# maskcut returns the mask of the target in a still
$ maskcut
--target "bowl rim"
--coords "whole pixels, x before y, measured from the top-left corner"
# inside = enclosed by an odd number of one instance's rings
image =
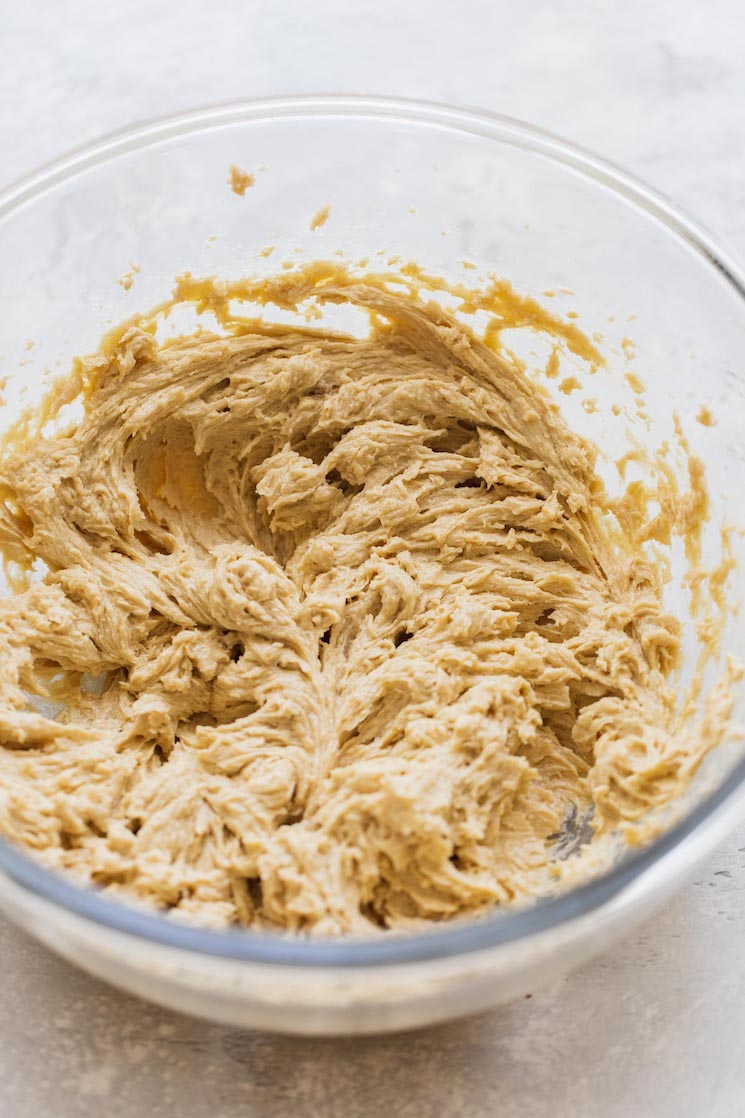
[[[0,837],[0,868],[15,884],[80,918],[151,943],[227,960],[308,968],[369,967],[438,960],[505,946],[582,918],[621,898],[624,891],[695,836],[702,854],[721,834],[714,821],[726,814],[730,823],[741,798],[745,802],[745,760],[743,756],[711,794],[648,846],[630,852],[606,874],[566,893],[540,900],[528,908],[483,916],[475,920],[435,925],[421,932],[364,938],[302,938],[241,928],[218,930],[188,925],[111,898],[41,865],[20,849]],[[152,119],[108,134],[45,165],[0,191],[0,221],[65,181],[127,153],[172,139],[239,123],[314,117],[387,120],[474,135],[537,153],[586,177],[648,214],[694,251],[703,266],[713,268],[745,302],[745,272],[705,229],[664,196],[610,162],[539,127],[499,113],[420,100],[348,94],[309,94],[234,101]]]

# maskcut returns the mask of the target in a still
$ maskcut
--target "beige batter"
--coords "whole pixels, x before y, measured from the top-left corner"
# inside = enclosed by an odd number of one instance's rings
[[[80,376],[86,415],[72,430],[7,448],[0,466],[5,501],[0,519],[6,553],[17,561],[42,560],[49,573],[0,606],[0,830],[57,867],[67,867],[91,882],[202,922],[342,933],[470,914],[547,892],[557,872],[557,837],[565,821],[593,810],[594,843],[677,796],[706,749],[721,737],[725,715],[702,736],[679,732],[669,680],[679,658],[679,624],[661,606],[661,575],[644,554],[627,504],[615,518],[595,469],[596,451],[569,430],[549,395],[493,345],[481,341],[433,302],[341,274],[318,283],[314,293],[325,302],[352,303],[371,311],[372,333],[362,338],[295,327],[233,324],[227,334],[201,334],[160,345],[142,324],[125,329]],[[64,693],[68,708],[54,720],[30,704],[28,695]],[[671,497],[671,520],[683,515]]]

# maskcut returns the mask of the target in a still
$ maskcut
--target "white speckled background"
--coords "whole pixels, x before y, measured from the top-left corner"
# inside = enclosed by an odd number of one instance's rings
[[[533,121],[601,153],[654,184],[709,226],[741,259],[745,254],[745,6],[741,0],[530,0],[520,5],[499,0],[192,0],[36,0],[24,3],[0,0],[0,152],[0,186],[96,135],[151,116],[244,96],[320,91],[384,93],[484,106]],[[181,1018],[119,994],[59,962],[0,919],[0,1118],[159,1118],[275,1118],[287,1114],[320,1118],[558,1118],[599,1114],[606,1118],[735,1118],[745,1111],[745,823],[671,905],[619,949],[556,986],[503,1010],[425,1032],[372,1040],[299,1041],[242,1033]]]

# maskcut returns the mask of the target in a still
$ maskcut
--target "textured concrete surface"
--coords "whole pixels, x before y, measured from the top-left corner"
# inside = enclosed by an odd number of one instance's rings
[[[499,0],[316,0],[154,3],[150,0],[79,0],[16,5],[4,0],[0,86],[0,185],[98,134],[152,116],[237,97],[312,91],[387,93],[478,105],[535,121],[601,153],[645,178],[700,218],[742,258],[745,252],[745,9],[739,0],[624,0],[534,0],[521,6]],[[603,1114],[605,1118],[730,1118],[745,1110],[745,949],[745,825],[666,909],[617,950],[559,984],[505,1009],[453,1025],[393,1038],[352,1041],[295,1041],[242,1033],[181,1018],[114,992],[61,963],[0,919],[0,1118],[85,1118],[89,1115],[276,1118],[289,1113],[325,1118],[495,1116],[502,1118]]]

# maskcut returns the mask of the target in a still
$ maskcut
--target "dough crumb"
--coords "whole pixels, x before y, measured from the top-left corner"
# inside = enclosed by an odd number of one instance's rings
[[[327,221],[331,212],[331,205],[326,205],[317,210],[311,219],[309,228],[312,232],[323,226]]]
[[[580,380],[575,375],[569,375],[559,382],[559,389],[564,395],[569,395],[582,387]]]
[[[141,271],[140,265],[130,264],[130,269],[121,275],[117,281],[122,288],[127,292],[131,289],[134,282],[135,275]]]
[[[234,164],[230,168],[229,177],[228,181],[231,189],[236,195],[244,196],[247,190],[255,185],[255,176]]]
[[[642,379],[636,372],[627,372],[624,378],[636,395],[642,395],[646,389]]]
[[[696,415],[696,419],[699,424],[705,427],[713,427],[717,425],[717,420],[710,407],[705,404],[701,404]]]

